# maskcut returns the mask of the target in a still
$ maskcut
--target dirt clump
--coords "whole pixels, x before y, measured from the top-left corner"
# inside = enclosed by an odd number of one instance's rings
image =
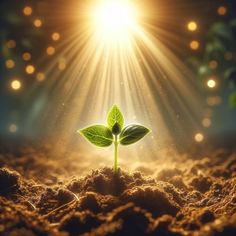
[[[148,170],[148,175],[139,171],[126,171],[121,169],[114,175],[112,168],[104,167],[92,170],[85,175],[78,176],[76,167],[67,165],[68,174],[64,168],[58,165],[57,161],[32,149],[24,151],[8,154],[8,158],[3,158],[6,153],[0,154],[0,235],[7,236],[75,236],[79,235],[88,236],[128,236],[132,235],[141,236],[145,235],[178,236],[236,236],[236,154],[222,151],[217,152],[211,156],[195,159],[184,159],[175,163],[172,158],[169,163],[172,168],[164,167],[158,171],[154,162]],[[149,174],[153,165],[153,175]],[[168,166],[168,157],[166,157],[166,166]]]
[[[19,192],[20,186],[20,176],[17,172],[13,171],[8,170],[10,169],[5,168],[1,168],[0,171],[0,195],[5,196],[15,194],[18,190]]]

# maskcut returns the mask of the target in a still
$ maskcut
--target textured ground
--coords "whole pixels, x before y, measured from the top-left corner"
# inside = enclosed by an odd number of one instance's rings
[[[236,154],[230,151],[220,150],[209,156],[198,157],[194,159],[183,157],[174,160],[166,157],[164,166],[157,162],[137,167],[135,171],[129,173],[122,169],[118,174],[114,175],[111,168],[105,167],[90,171],[87,175],[76,175],[76,167],[68,160],[58,160],[50,158],[44,150],[40,152],[32,148],[25,148],[20,151],[11,152],[2,148],[0,153],[0,236],[14,236],[53,235],[57,236],[94,235],[144,235],[179,236],[183,235],[206,236],[236,236]]]

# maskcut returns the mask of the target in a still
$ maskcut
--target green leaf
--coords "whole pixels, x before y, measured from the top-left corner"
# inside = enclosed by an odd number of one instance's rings
[[[100,147],[105,147],[110,146],[113,142],[113,137],[112,133],[108,127],[101,125],[94,125],[80,130],[77,132],[79,132],[89,141],[93,144]]]
[[[143,126],[139,125],[129,125],[121,132],[120,137],[120,144],[125,145],[129,145],[134,143],[138,141],[144,137],[144,136],[150,132],[151,131],[147,128]]]
[[[108,114],[107,119],[108,127],[112,130],[113,127],[117,122],[121,128],[122,129],[124,125],[124,118],[122,113],[118,107],[117,105],[113,105],[113,106]]]

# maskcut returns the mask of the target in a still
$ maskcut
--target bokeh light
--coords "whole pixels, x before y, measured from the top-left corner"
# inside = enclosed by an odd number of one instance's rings
[[[14,40],[9,40],[8,42],[7,40],[6,46],[10,49],[17,47],[16,46],[16,41]]]
[[[207,86],[212,89],[216,87],[216,83],[215,79],[211,78],[207,81]]]
[[[36,28],[40,28],[42,25],[42,21],[39,19],[35,19],[33,23]]]
[[[35,71],[35,67],[32,65],[30,64],[26,66],[25,69],[26,73],[29,74],[33,74]]]
[[[37,81],[41,82],[45,80],[45,74],[41,72],[38,72],[36,75],[36,77]]]
[[[205,128],[209,128],[210,127],[212,122],[210,118],[205,118],[202,120],[202,124]]]
[[[66,66],[66,62],[64,58],[61,58],[58,62],[58,69],[62,71],[65,70]]]
[[[226,15],[227,11],[227,7],[223,6],[220,6],[217,10],[218,14],[222,16]]]
[[[23,53],[22,57],[24,61],[28,61],[31,60],[31,54],[27,52]]]
[[[18,126],[16,124],[12,123],[13,124],[10,124],[8,128],[10,133],[16,133],[18,130]]]
[[[55,48],[53,46],[49,46],[48,48],[47,46],[46,53],[51,56],[52,55],[55,53]]]
[[[15,63],[12,59],[8,59],[8,61],[7,59],[5,63],[6,67],[6,68],[11,69],[15,67]]]
[[[196,31],[198,27],[197,23],[194,21],[190,21],[187,26],[188,30],[191,31]]]
[[[22,86],[20,81],[17,79],[16,79],[12,81],[11,84],[11,88],[14,90],[19,90],[21,87]]]
[[[30,16],[32,13],[33,12],[32,7],[28,6],[25,6],[23,9],[23,14],[27,16]]]
[[[199,143],[203,142],[204,140],[204,135],[203,134],[199,132],[200,133],[196,133],[194,137],[195,141]]]
[[[52,37],[53,42],[54,41],[56,41],[60,40],[60,34],[58,32],[54,32],[51,37]]]
[[[190,42],[190,45],[189,45],[192,50],[198,50],[200,46],[200,45],[199,41],[195,40],[194,40]]]

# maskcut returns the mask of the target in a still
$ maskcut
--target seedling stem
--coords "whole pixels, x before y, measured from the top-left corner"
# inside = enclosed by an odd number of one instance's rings
[[[114,146],[115,146],[114,153],[114,173],[117,173],[118,169],[118,143],[119,145],[118,140],[118,135],[115,135]]]

